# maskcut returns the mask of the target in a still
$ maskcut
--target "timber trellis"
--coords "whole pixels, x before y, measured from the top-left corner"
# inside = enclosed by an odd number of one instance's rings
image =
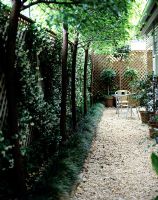
[[[100,75],[101,73],[104,68],[111,68],[115,70],[117,74],[117,76],[114,81],[114,86],[116,90],[119,89],[123,89],[130,90],[129,85],[128,87],[128,82],[129,81],[124,78],[124,73],[127,67],[133,68],[137,70],[139,74],[139,78],[142,79],[146,75],[152,72],[152,51],[131,51],[128,56],[128,57],[121,60],[119,59],[121,58],[117,58],[112,55],[100,55],[92,54],[93,72],[93,82],[92,87],[93,93],[93,97],[97,96],[97,94],[106,91],[105,85],[102,80],[101,82]]]
[[[7,100],[6,95],[5,82],[4,73],[1,72],[0,75],[0,130],[1,130],[6,121],[7,113]]]
[[[0,71],[0,131],[2,130],[6,123],[7,115],[8,112],[6,111],[8,111],[7,106],[6,88],[5,85],[5,76],[3,72],[4,71]],[[28,24],[32,23],[32,21],[27,18],[26,17],[21,15],[19,22],[19,23],[23,23],[26,27],[27,25]],[[9,16],[9,13],[6,13],[7,16]],[[6,32],[7,28],[5,28],[5,30]],[[2,56],[1,54],[0,57]],[[7,23],[6,26],[7,27]],[[3,66],[2,67],[3,69]]]
[[[2,69],[2,71],[0,71],[0,131],[4,128],[6,124],[8,111],[7,106],[7,98],[6,93],[5,80],[5,76]],[[20,15],[19,24],[21,24],[27,28],[30,24],[34,23],[34,21],[22,15]],[[31,128],[28,127],[30,134],[26,140],[26,141],[21,145],[26,146],[30,143],[31,137]],[[24,32],[20,32],[19,30],[17,38],[18,36],[20,39],[21,42],[25,36],[25,30]],[[56,34],[54,32],[47,30],[47,31],[54,41]],[[8,16],[9,16],[9,12],[5,14]],[[5,32],[7,29],[7,28],[5,28]],[[0,59],[1,57],[3,55],[0,55]],[[6,26],[7,27],[7,23]],[[39,84],[38,82],[37,84]],[[40,84],[42,84],[41,82]]]

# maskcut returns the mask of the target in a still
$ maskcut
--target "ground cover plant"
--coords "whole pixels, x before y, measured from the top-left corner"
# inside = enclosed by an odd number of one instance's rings
[[[40,200],[52,199],[56,200],[61,198],[68,197],[71,192],[73,186],[78,179],[83,167],[84,162],[88,154],[91,147],[91,144],[95,136],[97,126],[101,118],[104,108],[104,104],[97,104],[92,107],[84,118],[79,123],[76,131],[73,135],[69,141],[60,151],[58,157],[58,161],[52,158],[47,169],[47,171],[35,185],[34,192],[35,196],[29,198],[32,199],[36,199]]]

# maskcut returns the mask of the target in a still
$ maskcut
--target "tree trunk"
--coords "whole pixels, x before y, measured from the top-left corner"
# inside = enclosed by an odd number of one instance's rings
[[[8,110],[8,125],[9,131],[7,136],[10,141],[14,145],[13,150],[14,166],[12,174],[12,178],[11,182],[15,188],[16,195],[22,198],[26,191],[26,190],[23,161],[22,156],[20,151],[20,147],[19,142],[16,136],[18,133],[18,113],[17,109],[15,81],[16,80],[15,75],[15,67],[14,69],[15,61],[15,57],[16,39],[18,27],[18,21],[20,13],[21,4],[21,0],[13,0],[13,5],[10,16],[8,30],[8,35],[6,47],[6,52],[5,67],[4,72],[5,70],[6,88],[7,92]]]
[[[86,48],[85,51],[85,55],[84,70],[84,116],[87,112],[87,72],[88,58],[88,48]]]
[[[119,88],[121,91],[122,87],[122,76],[123,62],[123,55],[121,55],[120,60],[119,74]]]
[[[110,94],[110,90],[109,81],[107,87],[108,92],[108,96]]]
[[[78,33],[77,36],[74,42],[73,48],[72,59],[72,75],[71,79],[72,77],[71,84],[71,93],[72,109],[72,116],[73,130],[75,130],[76,126],[76,88],[75,84],[76,80],[75,81],[76,77],[76,64],[77,54],[78,38]]]
[[[90,104],[92,107],[93,103],[93,75],[94,67],[93,58],[94,54],[92,51],[91,60],[92,65],[91,72],[91,78],[90,91]]]
[[[61,108],[60,125],[60,133],[62,137],[62,141],[60,142],[65,142],[67,138],[66,129],[66,108],[67,92],[67,64],[68,48],[68,26],[67,24],[63,24],[63,38],[62,55],[62,89],[61,104]]]

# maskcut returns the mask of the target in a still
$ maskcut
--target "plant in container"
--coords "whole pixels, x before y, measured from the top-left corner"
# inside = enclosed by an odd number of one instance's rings
[[[132,92],[135,92],[133,91],[135,87],[134,86],[135,82],[138,80],[139,74],[137,70],[133,68],[128,67],[125,71],[124,73],[124,77],[128,82],[128,84]]]
[[[156,132],[158,132],[158,106],[157,102],[158,104],[157,92],[158,88],[157,88],[158,86],[157,79],[154,75],[152,78],[152,87],[150,88],[150,92],[148,92],[148,96],[150,97],[151,107],[153,113],[151,114],[150,112],[150,116],[148,124],[150,128],[149,130],[150,136],[152,136],[157,138],[157,135],[155,136]]]
[[[138,81],[138,79],[133,85],[135,89],[136,94],[135,97],[139,102],[140,108],[140,114],[142,122],[143,123],[148,123],[150,114],[153,114],[153,99],[152,101],[153,96],[152,87],[152,77],[149,75],[142,79]]]
[[[154,127],[150,127],[149,130],[149,136],[152,138],[157,138],[158,136],[158,127],[156,128]]]
[[[149,126],[158,127],[158,114],[150,114],[150,118],[148,122]]]
[[[112,107],[113,105],[113,96],[110,95],[110,91],[112,87],[114,80],[116,76],[116,73],[114,69],[110,68],[105,68],[107,69],[103,69],[103,71],[101,73],[100,77],[103,82],[104,82],[105,86],[107,86],[107,95],[105,95],[105,105],[108,107]]]
[[[149,129],[149,134],[151,138],[157,137],[158,135],[158,114],[153,113],[155,114],[150,114],[150,118],[149,119],[148,124],[150,128]]]

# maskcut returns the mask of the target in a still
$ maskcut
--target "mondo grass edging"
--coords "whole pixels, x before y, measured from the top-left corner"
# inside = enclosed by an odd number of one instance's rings
[[[40,200],[64,200],[69,199],[72,191],[75,187],[80,179],[79,176],[81,172],[86,158],[87,158],[93,139],[96,134],[96,129],[105,108],[103,104],[98,103],[93,106],[84,118],[80,121],[78,125],[77,130],[74,134],[70,139],[67,145],[62,148],[57,158],[53,160],[47,169],[47,171],[45,174],[36,185],[35,190],[36,195],[34,195],[29,199]]]

